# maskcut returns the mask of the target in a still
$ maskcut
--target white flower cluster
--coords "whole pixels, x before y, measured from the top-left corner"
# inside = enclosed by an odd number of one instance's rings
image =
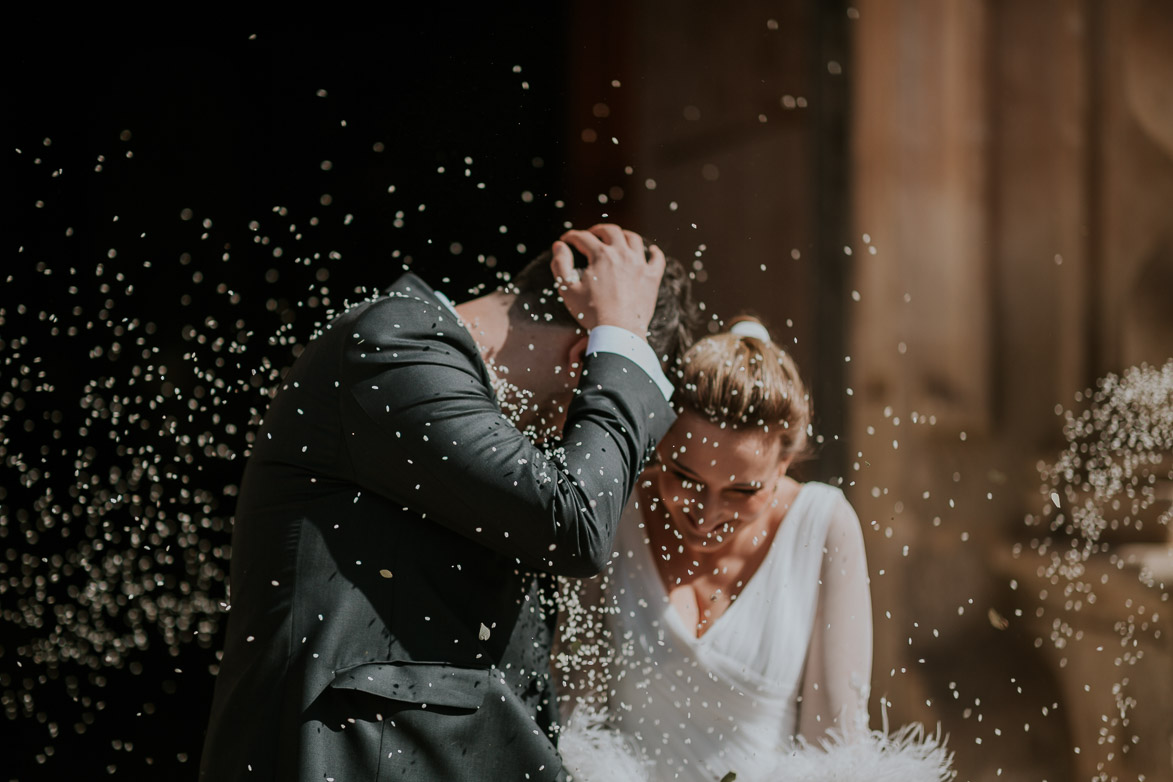
[[[1066,411],[1064,431],[1068,446],[1053,464],[1043,466],[1044,491],[1061,511],[1052,517],[1050,531],[1074,537],[1073,545],[1058,568],[1071,579],[1080,576],[1087,557],[1101,550],[1104,533],[1126,528],[1143,533],[1145,513],[1157,503],[1160,483],[1173,480],[1173,359],[1159,369],[1145,365],[1129,368],[1120,376],[1110,374],[1099,381],[1096,388],[1076,396],[1089,402],[1082,412]],[[1167,527],[1173,512],[1167,509],[1155,522]]]
[[[1171,359],[1160,368],[1141,365],[1100,379],[1095,388],[1076,395],[1076,402],[1087,405],[1080,411],[1064,411],[1066,448],[1053,463],[1040,465],[1045,506],[1040,518],[1049,521],[1049,532],[1030,542],[1040,559],[1038,618],[1043,616],[1044,604],[1057,598],[1062,609],[1052,617],[1050,639],[1065,665],[1068,647],[1084,639],[1091,619],[1079,617],[1082,609],[1101,603],[1097,610],[1115,617],[1113,627],[1120,641],[1112,675],[1115,712],[1102,715],[1101,744],[1110,759],[1113,745],[1126,753],[1139,738],[1131,733],[1129,712],[1135,708],[1139,690],[1129,682],[1138,675],[1128,670],[1144,658],[1144,638],[1160,639],[1157,613],[1136,601],[1133,588],[1113,589],[1107,572],[1128,572],[1118,543],[1139,540],[1154,544],[1168,540],[1173,508],[1168,495],[1173,483],[1173,363]],[[1157,585],[1141,571],[1139,580],[1150,587]]]

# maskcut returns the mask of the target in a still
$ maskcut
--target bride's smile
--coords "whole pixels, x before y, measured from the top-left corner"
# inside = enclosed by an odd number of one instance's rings
[[[755,430],[732,429],[712,422],[697,413],[686,410],[658,448],[660,464],[653,469],[651,492],[683,548],[689,555],[714,554],[727,548],[737,539],[754,548],[769,538],[772,528],[786,511],[779,501],[779,490],[790,460],[783,458],[781,443]]]

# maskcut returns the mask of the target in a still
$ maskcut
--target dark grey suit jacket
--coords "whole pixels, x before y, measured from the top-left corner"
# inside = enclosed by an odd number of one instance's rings
[[[551,605],[553,575],[586,576],[599,572],[610,555],[616,524],[643,462],[675,416],[648,375],[627,358],[603,352],[587,358],[558,459],[550,460],[502,416],[474,340],[422,280],[407,274],[383,297],[347,310],[306,347],[271,405],[242,479],[231,557],[231,614],[201,767],[201,780],[548,780],[562,776],[554,741],[556,711],[547,669],[555,612]]]

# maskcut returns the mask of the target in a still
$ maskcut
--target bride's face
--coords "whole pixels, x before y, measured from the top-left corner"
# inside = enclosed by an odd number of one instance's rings
[[[780,439],[758,430],[735,430],[721,427],[694,413],[685,411],[677,420],[658,447],[660,465],[653,468],[656,502],[680,535],[686,550],[713,552],[728,546],[740,530],[755,530],[770,519],[770,514],[776,510],[779,485],[789,465],[789,459],[783,459]]]

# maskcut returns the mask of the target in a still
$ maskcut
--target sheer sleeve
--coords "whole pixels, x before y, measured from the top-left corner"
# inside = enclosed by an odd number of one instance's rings
[[[844,497],[835,506],[827,531],[817,607],[805,668],[798,726],[800,736],[808,742],[815,742],[833,728],[849,736],[866,730],[873,643],[870,589],[862,532],[857,516]]]

